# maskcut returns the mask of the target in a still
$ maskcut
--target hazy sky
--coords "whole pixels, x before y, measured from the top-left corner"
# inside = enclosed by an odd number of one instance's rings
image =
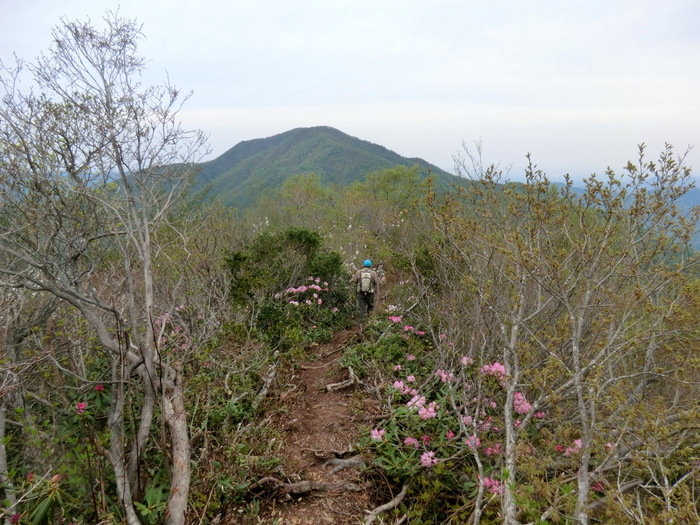
[[[149,79],[160,82],[167,72],[175,85],[195,92],[182,116],[185,126],[209,131],[214,158],[243,140],[267,137],[298,127],[328,125],[356,137],[380,144],[402,155],[422,158],[453,173],[453,158],[462,151],[462,144],[481,140],[485,162],[511,168],[511,178],[520,178],[528,151],[538,165],[555,181],[566,171],[578,176],[603,172],[609,165],[617,170],[636,157],[637,145],[644,141],[654,157],[667,141],[680,152],[694,145],[689,161],[700,174],[700,0],[372,0],[190,0],[124,0],[120,3],[102,0],[0,0],[0,60],[11,61],[13,51],[28,60],[49,49],[52,29],[63,15],[71,20],[90,20],[101,25],[106,9],[120,6],[121,15],[140,21],[146,37],[140,51],[149,61]]]

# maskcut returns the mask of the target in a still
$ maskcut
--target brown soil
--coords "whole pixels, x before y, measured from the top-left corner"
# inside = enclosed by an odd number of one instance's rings
[[[379,413],[378,402],[357,384],[330,391],[327,386],[350,380],[350,371],[339,364],[345,347],[358,341],[359,331],[355,329],[338,334],[331,343],[313,347],[305,361],[279,371],[275,391],[269,394],[280,409],[272,424],[282,437],[283,443],[277,454],[282,460],[282,469],[286,479],[267,478],[259,481],[253,491],[259,491],[263,503],[258,522],[283,525],[360,524],[367,512],[375,507],[371,500],[371,491],[360,475],[361,466],[352,464],[359,460],[356,450],[360,437],[360,429],[372,424],[372,418]],[[333,468],[343,463],[336,460],[354,458],[349,468]]]

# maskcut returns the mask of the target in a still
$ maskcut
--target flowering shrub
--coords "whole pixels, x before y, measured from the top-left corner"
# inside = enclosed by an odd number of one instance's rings
[[[404,324],[402,316],[390,316],[386,325],[393,334],[388,334],[372,349],[383,348],[387,341],[402,342],[390,353],[394,360],[385,363],[384,369],[394,377],[386,383],[384,393],[392,408],[391,416],[371,432],[363,444],[373,452],[375,467],[398,486],[410,483],[420,495],[420,504],[412,507],[412,518],[436,522],[447,521],[446,508],[456,509],[449,519],[467,519],[474,510],[476,493],[484,493],[482,516],[498,513],[498,503],[488,506],[488,502],[497,500],[503,493],[507,477],[504,467],[505,438],[504,417],[506,369],[499,361],[480,363],[470,356],[454,356],[455,368],[435,367],[433,363],[434,349],[429,337],[414,325]],[[525,389],[518,389],[513,395],[512,414],[520,417],[512,422],[521,434],[518,443],[524,463],[531,459],[534,473],[558,460],[561,468],[575,469],[575,463],[567,463],[581,448],[581,439],[575,438],[568,446],[558,446],[555,450],[542,439],[543,432],[548,436],[546,414],[542,411],[535,412]],[[454,351],[446,337],[438,335],[436,342]],[[523,498],[529,497],[531,490],[519,492]],[[523,478],[515,480],[516,484],[527,482]]]
[[[343,295],[334,293],[329,283],[316,276],[310,276],[301,284],[287,288],[283,291],[275,293],[272,300],[261,305],[257,318],[258,325],[271,342],[289,348],[311,342],[329,342],[334,329],[346,326],[351,312],[342,299]]]

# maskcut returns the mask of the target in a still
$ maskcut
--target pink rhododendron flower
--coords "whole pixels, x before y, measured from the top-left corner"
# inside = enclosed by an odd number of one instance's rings
[[[472,436],[467,436],[465,439],[465,443],[469,448],[473,450],[477,448],[481,445],[480,439],[475,435],[470,435]]]
[[[404,382],[400,380],[396,380],[395,382],[394,380],[393,387],[396,389],[402,391],[404,390],[405,386]]]
[[[483,365],[480,370],[483,374],[495,376],[500,382],[504,378],[506,373],[504,365],[498,362],[494,362],[493,364],[489,365]]]
[[[564,452],[564,456],[570,456],[578,452],[582,449],[582,440],[580,439],[575,439],[572,446],[566,448]]]
[[[422,454],[420,459],[422,467],[430,468],[434,464],[438,463],[438,459],[435,457],[435,453],[433,451],[429,451]]]
[[[10,523],[12,524],[16,524],[20,523],[21,517],[22,516],[18,513],[14,513],[10,518]]]
[[[443,340],[448,336],[444,333],[440,333],[439,335],[439,339],[442,340]]]
[[[415,376],[413,375],[409,375],[406,379],[407,382],[415,382],[416,380]]]
[[[413,331],[414,327],[410,325],[405,325],[404,327],[404,331]]]
[[[455,437],[455,433],[450,430],[448,430],[445,435],[448,440],[450,440]]]
[[[480,420],[478,423],[477,428],[480,432],[486,432],[491,429],[492,423],[492,418],[490,415],[488,418],[484,420]]]
[[[421,439],[423,443],[424,446],[426,446],[430,443],[431,439],[431,437],[427,435],[423,435]]]
[[[603,482],[599,481],[597,482],[591,486],[591,490],[603,493],[605,490],[605,486]]]
[[[427,407],[423,406],[419,409],[418,415],[423,419],[429,419],[437,417],[437,405],[432,401]]]
[[[371,432],[371,438],[372,440],[381,441],[383,438],[385,431],[384,429],[373,429]]]
[[[416,330],[414,333],[418,336],[424,336],[425,334],[425,332],[424,331]]]
[[[463,366],[467,366],[472,364],[473,363],[473,359],[467,356],[462,356],[460,360],[460,361]]]
[[[100,384],[96,384],[94,388],[95,391],[104,391],[105,389],[104,385]]]
[[[426,402],[426,398],[424,396],[416,395],[407,403],[407,408],[419,408],[424,406]]]
[[[450,380],[454,379],[454,374],[441,369],[437,369],[439,370],[436,370],[435,375],[440,377],[442,382],[444,383]]]
[[[532,408],[531,404],[526,400],[524,395],[520,392],[514,392],[514,408],[516,413],[521,414],[525,414],[529,413]]]
[[[546,417],[546,413],[542,411],[541,411],[534,413],[534,417],[538,419],[543,419]]]
[[[393,370],[396,371],[400,371],[402,368],[403,367],[399,364],[395,365],[394,364]]]
[[[406,359],[409,361],[417,360],[416,359],[415,355],[411,354],[410,354],[406,356]]]
[[[493,494],[502,495],[503,491],[503,486],[501,482],[492,478],[484,476],[482,479],[479,475],[479,479],[483,484],[487,491]]]
[[[485,448],[483,452],[486,456],[499,455],[502,453],[502,445],[499,443],[497,443],[493,445]]]
[[[404,439],[404,444],[408,446],[411,446],[417,449],[420,445],[419,441],[415,438],[409,436]]]
[[[388,319],[393,323],[400,323],[402,319],[402,317],[400,316],[389,316]]]
[[[83,414],[85,411],[87,407],[87,404],[83,402],[79,402],[77,403],[76,404],[76,412],[79,414]]]

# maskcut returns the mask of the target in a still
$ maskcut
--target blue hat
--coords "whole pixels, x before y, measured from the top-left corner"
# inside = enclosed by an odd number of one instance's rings
[[[366,259],[363,264],[366,267],[371,267],[372,265],[372,264],[371,260],[367,259]]]

